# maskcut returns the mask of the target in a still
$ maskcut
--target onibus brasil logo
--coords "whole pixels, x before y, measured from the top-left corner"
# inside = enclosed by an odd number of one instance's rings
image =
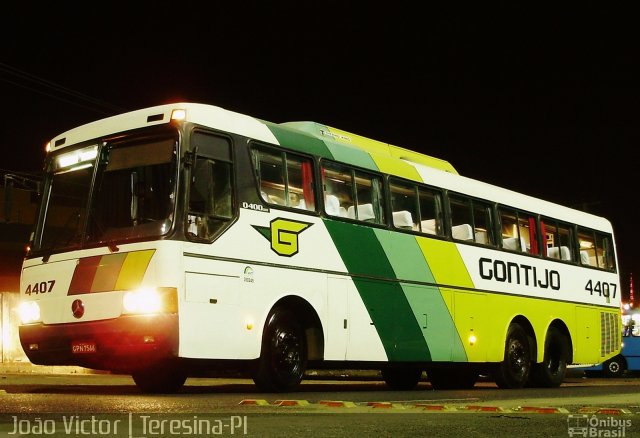
[[[299,251],[298,235],[312,225],[312,223],[298,221],[280,218],[276,218],[270,222],[270,227],[251,225],[271,243],[271,249],[279,255],[290,257],[298,253]]]

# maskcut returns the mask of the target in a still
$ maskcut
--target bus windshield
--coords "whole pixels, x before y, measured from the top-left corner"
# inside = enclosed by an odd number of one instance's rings
[[[33,249],[49,253],[84,247],[115,244],[121,242],[155,237],[165,234],[170,230],[173,220],[176,175],[176,139],[172,137],[159,138],[104,144],[100,150],[97,145],[58,155],[50,165],[51,172],[47,176],[45,195],[47,200],[44,204]]]

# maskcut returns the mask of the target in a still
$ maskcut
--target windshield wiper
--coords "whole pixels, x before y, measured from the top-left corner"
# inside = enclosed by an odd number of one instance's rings
[[[98,232],[100,233],[100,237],[104,236],[106,230],[101,222],[95,213],[95,210],[91,210],[89,213],[89,223],[93,223],[96,227]],[[111,253],[119,251],[119,248],[114,241],[103,242],[98,238],[95,240],[99,243],[105,243],[107,247]]]
[[[62,228],[64,230],[69,229],[69,226],[75,217],[76,221],[74,227],[74,231],[67,239],[65,243],[62,247],[66,247],[77,237],[81,237],[81,233],[77,232],[78,225],[80,221],[80,208],[71,214],[67,220]],[[57,246],[65,237],[65,233],[60,233],[52,242],[48,249],[44,250],[44,254],[42,260],[43,263],[47,263]]]

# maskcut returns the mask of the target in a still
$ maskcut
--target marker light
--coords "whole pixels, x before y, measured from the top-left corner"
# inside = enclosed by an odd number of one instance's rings
[[[35,301],[25,301],[19,304],[18,313],[23,324],[27,324],[39,321],[41,317],[39,304]]]
[[[45,153],[49,153],[51,150],[51,142],[47,142],[47,144],[45,146]]]
[[[177,311],[177,292],[175,288],[142,288],[138,290],[126,292],[123,297],[123,307],[124,313],[133,314],[173,313]]]
[[[180,121],[184,120],[186,117],[186,110],[182,109],[174,109],[171,114],[171,120]]]
[[[470,345],[474,345],[475,344],[477,340],[476,336],[472,333],[471,333],[469,337],[469,343]]]

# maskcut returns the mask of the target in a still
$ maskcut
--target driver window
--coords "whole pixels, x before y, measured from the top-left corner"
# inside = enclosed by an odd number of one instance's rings
[[[233,215],[232,164],[224,158],[230,158],[229,143],[225,139],[209,136],[217,141],[213,148],[203,148],[207,154],[216,157],[206,156],[197,156],[191,172],[190,190],[187,219],[187,236],[210,241],[218,234],[225,224],[229,223]]]

